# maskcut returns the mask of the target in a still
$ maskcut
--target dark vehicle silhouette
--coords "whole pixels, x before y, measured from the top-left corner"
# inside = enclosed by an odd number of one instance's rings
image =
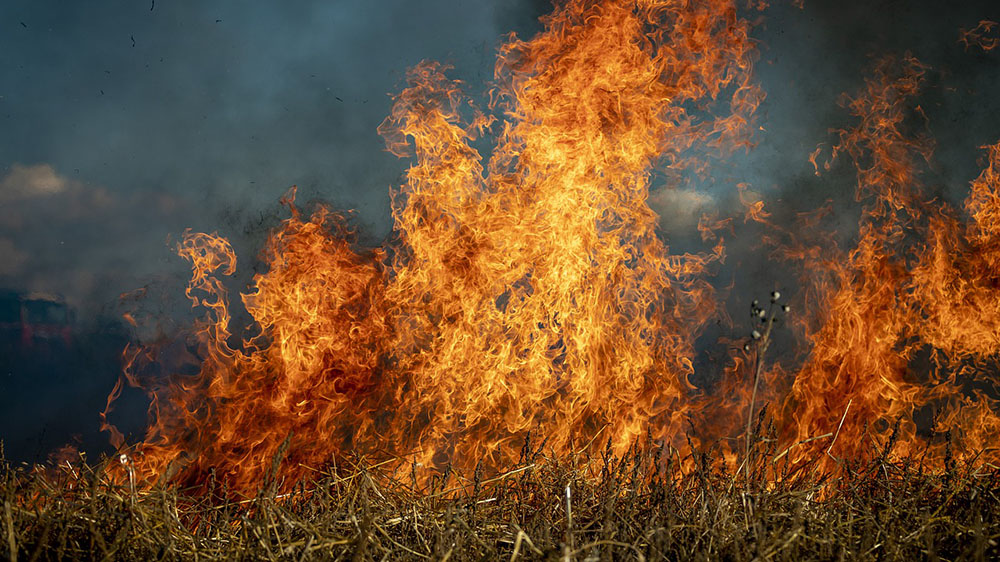
[[[15,354],[31,353],[40,351],[71,348],[73,344],[73,334],[72,330],[73,316],[72,311],[61,296],[42,293],[3,291],[0,296],[0,351]]]
[[[96,454],[108,450],[108,437],[100,433],[98,414],[104,407],[107,395],[121,372],[120,358],[129,336],[127,329],[114,315],[99,314],[78,322],[73,308],[61,296],[27,291],[0,290],[0,441],[3,445],[3,453],[9,462],[45,462],[51,453],[71,444],[79,450]],[[120,417],[125,427],[140,426],[145,417],[145,402],[138,400],[132,410],[125,407]]]

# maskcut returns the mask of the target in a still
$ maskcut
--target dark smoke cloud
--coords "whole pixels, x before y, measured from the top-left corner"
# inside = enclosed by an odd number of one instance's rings
[[[887,0],[871,2],[842,2],[819,0],[807,2],[804,11],[781,5],[772,10],[759,33],[765,49],[758,70],[769,97],[765,107],[765,132],[761,140],[762,175],[780,178],[793,159],[800,167],[817,142],[828,141],[827,128],[844,126],[848,121],[847,111],[837,108],[839,94],[858,90],[874,57],[910,53],[930,67],[924,96],[917,101],[929,116],[930,131],[938,142],[936,174],[939,182],[955,186],[956,191],[966,190],[968,181],[977,174],[978,147],[1000,140],[1000,99],[995,95],[1000,82],[997,53],[987,54],[975,49],[968,50],[958,41],[960,28],[974,27],[979,20],[1000,18],[1000,3],[976,0],[945,5],[939,2]]]
[[[788,3],[776,3],[766,13],[754,36],[760,43],[760,57],[755,70],[768,97],[760,108],[756,148],[746,155],[735,155],[704,189],[722,215],[737,217],[736,238],[729,241],[730,261],[725,275],[735,286],[734,300],[742,307],[752,298],[751,291],[763,294],[778,286],[794,291],[793,274],[782,265],[771,263],[758,242],[760,232],[751,226],[742,227],[741,209],[735,185],[743,181],[762,199],[778,221],[791,221],[796,213],[813,210],[830,202],[835,212],[826,225],[840,232],[844,243],[850,244],[860,207],[854,199],[854,175],[846,159],[819,178],[807,158],[818,145],[836,140],[829,130],[851,125],[849,111],[837,105],[842,95],[862,89],[867,71],[878,57],[911,53],[929,66],[924,94],[917,101],[928,117],[929,132],[937,141],[935,157],[926,180],[930,193],[958,205],[968,192],[968,182],[978,175],[981,146],[1000,141],[1000,53],[968,49],[959,42],[959,29],[974,27],[980,19],[1000,19],[1000,3],[976,0],[948,6],[928,1],[847,2],[830,0],[808,0],[801,10]],[[663,229],[683,247],[697,247],[690,237],[672,231],[666,220]]]
[[[0,177],[14,182],[16,166],[46,166],[66,182],[89,186],[119,203],[113,212],[104,212],[69,220],[64,215],[74,203],[64,197],[38,198],[17,208],[39,227],[0,231],[0,250],[16,264],[0,269],[0,285],[32,286],[53,273],[54,263],[120,277],[121,282],[86,296],[102,300],[135,286],[136,279],[163,265],[165,237],[189,227],[235,235],[276,205],[277,198],[292,184],[299,184],[302,199],[321,198],[343,208],[357,209],[361,223],[375,240],[388,232],[389,187],[397,183],[406,164],[387,153],[375,130],[390,108],[389,94],[400,89],[405,70],[425,58],[447,61],[470,83],[484,82],[491,76],[493,55],[502,35],[497,20],[512,21],[507,4],[446,1],[356,3],[319,1],[273,4],[224,1],[143,3],[102,1],[83,4],[35,0],[5,2],[0,9],[0,121]],[[46,286],[82,300],[83,292],[59,281]],[[70,238],[75,242],[70,255],[59,255],[52,248]],[[160,194],[174,202],[165,206],[136,193]]]

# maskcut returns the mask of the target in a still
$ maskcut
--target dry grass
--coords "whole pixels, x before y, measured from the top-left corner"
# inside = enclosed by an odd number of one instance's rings
[[[19,560],[107,559],[112,560],[531,560],[648,560],[959,559],[984,560],[1000,558],[1000,468],[958,466],[942,473],[929,473],[913,460],[890,460],[883,454],[863,464],[847,465],[839,477],[820,479],[772,461],[776,455],[760,452],[751,470],[721,471],[708,453],[682,459],[661,448],[646,447],[622,458],[577,459],[574,463],[527,449],[519,467],[486,479],[479,471],[465,479],[446,470],[434,473],[425,485],[414,485],[418,477],[408,469],[389,474],[387,466],[355,462],[352,468],[325,472],[281,495],[275,483],[264,483],[258,497],[226,501],[223,487],[196,497],[172,487],[140,492],[107,483],[103,464],[44,471],[2,463],[2,557]],[[700,467],[684,476],[674,476],[682,460]],[[778,467],[765,486],[761,475]]]

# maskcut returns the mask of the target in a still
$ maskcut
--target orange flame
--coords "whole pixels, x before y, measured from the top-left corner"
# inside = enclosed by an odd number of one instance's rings
[[[988,52],[1000,46],[1000,36],[996,35],[998,28],[997,22],[986,20],[981,20],[975,28],[969,29],[960,29],[959,34],[959,42],[963,43],[967,49],[974,46]]]
[[[380,130],[391,153],[415,159],[393,201],[394,241],[374,250],[360,249],[342,216],[320,206],[306,219],[287,195],[291,215],[270,236],[263,255],[267,268],[241,297],[254,329],[239,345],[230,330],[230,302],[221,276],[233,274],[237,257],[219,235],[186,232],[176,251],[193,265],[187,297],[206,314],[194,331],[198,373],[158,375],[156,348],[129,347],[125,380],[147,390],[152,401],[148,433],[127,462],[142,482],[166,479],[199,486],[213,470],[234,492],[251,493],[268,477],[294,483],[306,470],[350,453],[470,469],[480,463],[495,468],[515,463],[531,432],[543,434],[547,450],[564,455],[605,447],[621,454],[642,435],[690,452],[686,433],[696,422],[710,436],[740,436],[758,389],[746,383],[752,362],[734,344],[733,361],[714,397],[700,396],[692,384],[696,339],[712,318],[725,316],[708,276],[726,256],[722,234],[730,221],[705,216],[698,225],[710,253],[673,255],[656,232],[658,218],[648,204],[651,170],[706,174],[712,157],[748,146],[754,114],[764,95],[751,79],[755,49],[732,0],[567,1],[543,19],[545,30],[527,43],[512,36],[500,50],[487,112],[476,107],[440,64],[425,62],[413,69]],[[771,384],[760,392],[781,404],[776,416],[791,463],[817,460],[826,468],[897,436],[903,454],[927,449],[940,461],[944,431],[962,438],[959,455],[994,445],[1000,425],[982,374],[1000,339],[1000,227],[1000,144],[989,149],[990,161],[967,200],[968,224],[943,204],[925,201],[919,169],[933,154],[929,138],[910,135],[908,100],[917,94],[926,68],[910,56],[881,62],[861,93],[844,101],[859,124],[840,131],[829,160],[848,154],[858,168],[857,199],[864,204],[856,248],[846,252],[796,239],[792,231],[771,223],[764,201],[740,184],[747,219],[766,224],[777,255],[804,263],[803,311],[797,324],[810,352],[797,372],[783,365],[751,367]],[[486,161],[472,143],[491,134],[496,144]],[[920,415],[935,407],[934,432],[918,428]],[[807,217],[813,231],[824,210]],[[809,158],[819,173],[819,150]]]
[[[565,3],[544,20],[546,30],[528,43],[513,38],[500,49],[491,108],[504,114],[501,123],[475,108],[435,62],[417,65],[380,131],[393,154],[416,157],[392,205],[398,244],[364,254],[355,250],[339,217],[322,207],[305,221],[296,210],[270,238],[264,255],[270,270],[257,276],[243,301],[260,332],[234,348],[226,289],[218,279],[236,267],[232,248],[217,235],[186,233],[177,252],[193,264],[188,297],[208,315],[197,331],[200,373],[140,381],[151,356],[133,351],[128,377],[150,391],[152,422],[135,465],[149,480],[176,470],[180,481],[194,484],[213,468],[237,491],[253,491],[277,454],[288,455],[286,478],[294,481],[301,465],[318,466],[347,451],[404,456],[420,463],[499,466],[515,461],[530,431],[541,431],[551,449],[563,453],[608,439],[619,453],[640,435],[674,439],[689,408],[694,340],[718,304],[703,273],[724,255],[721,237],[711,255],[671,255],[655,232],[657,217],[647,203],[652,166],[704,173],[706,161],[694,157],[696,147],[722,153],[747,144],[752,114],[764,96],[750,78],[754,53],[749,27],[728,0]],[[493,126],[499,132],[487,166],[471,142]]]
[[[858,169],[857,198],[864,203],[856,248],[845,254],[807,253],[814,303],[819,316],[804,328],[812,349],[783,404],[780,423],[788,429],[787,442],[807,442],[789,457],[796,460],[821,459],[821,464],[833,465],[837,458],[858,458],[865,451],[881,449],[893,438],[900,454],[927,454],[930,465],[941,463],[946,444],[941,436],[950,433],[962,434],[955,452],[973,454],[995,445],[1000,427],[996,402],[979,389],[972,391],[975,397],[963,395],[963,389],[983,376],[982,365],[1000,349],[996,301],[1000,296],[989,261],[996,259],[989,230],[998,183],[994,169],[997,147],[991,148],[991,165],[974,184],[967,206],[973,220],[965,236],[954,213],[943,204],[926,202],[920,179],[920,162],[931,159],[932,143],[925,135],[908,136],[907,101],[918,93],[926,68],[909,55],[900,60],[889,57],[879,62],[861,94],[845,101],[859,124],[841,131],[832,155],[849,154]],[[918,431],[917,422],[923,409],[935,408],[933,435]],[[832,440],[807,440],[818,435],[834,436]],[[915,371],[915,363],[930,363]]]

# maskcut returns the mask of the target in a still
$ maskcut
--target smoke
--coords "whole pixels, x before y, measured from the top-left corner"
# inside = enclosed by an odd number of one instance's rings
[[[716,286],[730,287],[729,310],[738,323],[725,335],[744,336],[738,325],[750,301],[780,287],[788,295],[796,295],[796,272],[792,265],[772,262],[769,247],[762,242],[763,232],[753,224],[745,224],[737,185],[744,184],[761,199],[777,224],[791,225],[800,215],[826,206],[831,210],[822,224],[846,247],[855,241],[860,206],[855,199],[855,173],[845,158],[818,176],[808,157],[818,147],[836,141],[831,131],[851,124],[849,112],[841,106],[842,96],[860,90],[875,58],[911,53],[929,67],[925,89],[917,100],[916,125],[936,141],[934,156],[925,179],[929,195],[957,205],[969,193],[969,182],[979,174],[983,146],[1000,140],[1000,99],[995,94],[1000,84],[996,53],[967,47],[959,41],[960,29],[974,27],[981,19],[1000,19],[1000,7],[995,2],[973,1],[945,9],[938,2],[846,2],[827,0],[810,0],[800,9],[787,2],[777,2],[766,10],[755,34],[761,53],[754,70],[767,96],[758,114],[760,128],[753,149],[715,167],[713,177],[698,186],[714,202],[703,210],[734,219],[727,237],[728,264],[719,272]],[[663,216],[662,226],[676,249],[699,249],[699,239],[677,227],[662,199],[654,196],[652,204]]]
[[[12,288],[62,294],[88,318],[101,311],[105,300],[113,296],[110,292],[126,283],[140,286],[153,276],[162,274],[165,252],[162,234],[146,227],[178,219],[185,211],[183,200],[173,194],[146,189],[118,194],[103,186],[91,185],[64,176],[50,164],[23,165],[14,163],[0,181],[0,282]],[[94,299],[94,295],[103,295],[104,299]]]
[[[184,266],[164,249],[163,240],[190,228],[252,238],[236,247],[255,255],[254,242],[262,236],[254,223],[277,211],[277,199],[291,184],[299,185],[300,200],[322,199],[341,209],[356,209],[358,222],[372,242],[389,233],[389,189],[399,183],[405,164],[386,152],[376,129],[390,109],[390,94],[399,90],[405,70],[424,59],[443,60],[470,85],[489,81],[496,47],[513,18],[508,4],[397,0],[365,4],[313,1],[277,6],[218,1],[195,4],[94,2],[85,6],[52,1],[6,1],[0,9],[0,48],[7,54],[0,63],[0,119],[0,173],[7,176],[4,192],[37,187],[38,177],[25,183],[24,170],[45,171],[58,181],[98,187],[113,201],[140,199],[135,193],[162,194],[169,204],[151,200],[116,207],[117,214],[90,213],[90,228],[118,235],[75,247],[72,255],[55,256],[50,240],[63,240],[88,229],[86,216],[70,225],[51,206],[71,204],[63,200],[20,207],[26,221],[47,223],[47,229],[23,230],[5,235],[17,253],[57,261],[64,258],[99,277],[117,277],[119,281],[95,282],[89,295],[54,277],[47,288],[74,296],[76,306],[88,301],[106,302],[137,285],[135,272],[144,275],[157,268],[183,276]],[[31,258],[15,269],[7,265],[0,284],[31,287],[46,275],[57,276],[53,267],[41,268]],[[141,250],[130,242],[138,237],[147,245]]]
[[[837,2],[819,0],[806,3],[805,10],[779,5],[769,11],[759,32],[763,52],[757,70],[769,98],[763,107],[763,128],[759,149],[751,158],[751,181],[765,191],[777,186],[776,199],[793,199],[789,204],[806,206],[819,199],[853,197],[849,185],[836,180],[816,182],[808,178],[815,174],[806,157],[818,144],[832,140],[827,129],[843,127],[850,117],[838,104],[841,94],[859,89],[873,58],[909,52],[930,68],[925,92],[918,102],[927,119],[926,126],[937,143],[931,183],[938,185],[939,194],[957,201],[968,192],[968,184],[978,173],[979,148],[1000,138],[999,101],[995,93],[1000,81],[996,67],[996,57],[969,49],[959,42],[959,29],[974,26],[980,19],[997,19],[1000,9],[995,2],[968,1],[944,10],[938,2]]]
[[[182,265],[166,256],[161,241],[189,227],[208,231],[219,228],[252,256],[266,216],[275,216],[277,198],[289,185],[298,184],[301,199],[323,199],[342,209],[357,209],[356,219],[372,243],[389,234],[389,193],[406,165],[387,153],[375,129],[387,113],[405,69],[424,59],[443,60],[474,95],[488,88],[496,46],[508,31],[528,38],[540,28],[537,18],[552,7],[546,0],[485,3],[435,1],[416,4],[394,0],[355,6],[316,1],[287,6],[248,6],[232,2],[124,4],[97,1],[84,7],[51,1],[6,3],[0,10],[7,29],[0,37],[0,46],[8,55],[0,65],[0,115],[4,120],[0,149],[7,171],[3,193],[52,180],[102,186],[110,198],[126,198],[136,192],[157,192],[181,211],[136,209],[137,215],[99,216],[103,228],[120,221],[125,232],[132,222],[151,244],[143,251],[119,246],[117,269],[121,284],[94,283],[96,293],[76,300],[105,302],[136,285],[128,270],[148,272],[169,262],[182,274]],[[801,10],[783,1],[767,10],[756,33],[762,48],[756,71],[769,97],[762,108],[757,148],[717,170],[711,181],[681,188],[696,189],[715,202],[701,210],[732,216],[740,209],[734,185],[748,182],[771,204],[798,210],[840,198],[849,214],[850,189],[815,179],[808,155],[846,115],[836,107],[839,94],[857,87],[871,55],[909,50],[938,72],[926,110],[939,145],[936,173],[944,195],[959,199],[976,170],[977,147],[994,140],[999,102],[996,95],[995,53],[969,51],[958,41],[960,29],[1000,15],[994,3],[979,0],[942,10],[937,2],[842,2],[815,0]],[[23,259],[49,250],[27,234],[6,234],[10,256],[0,284],[31,285],[45,275]],[[654,195],[652,204],[662,214],[664,231],[679,248],[698,247],[689,215],[672,211],[673,195]],[[72,258],[95,269],[110,266],[79,246]],[[49,215],[48,233],[66,239],[66,224]],[[114,253],[99,243],[92,252]],[[678,188],[665,180],[656,189]],[[70,286],[51,288],[73,294]]]

